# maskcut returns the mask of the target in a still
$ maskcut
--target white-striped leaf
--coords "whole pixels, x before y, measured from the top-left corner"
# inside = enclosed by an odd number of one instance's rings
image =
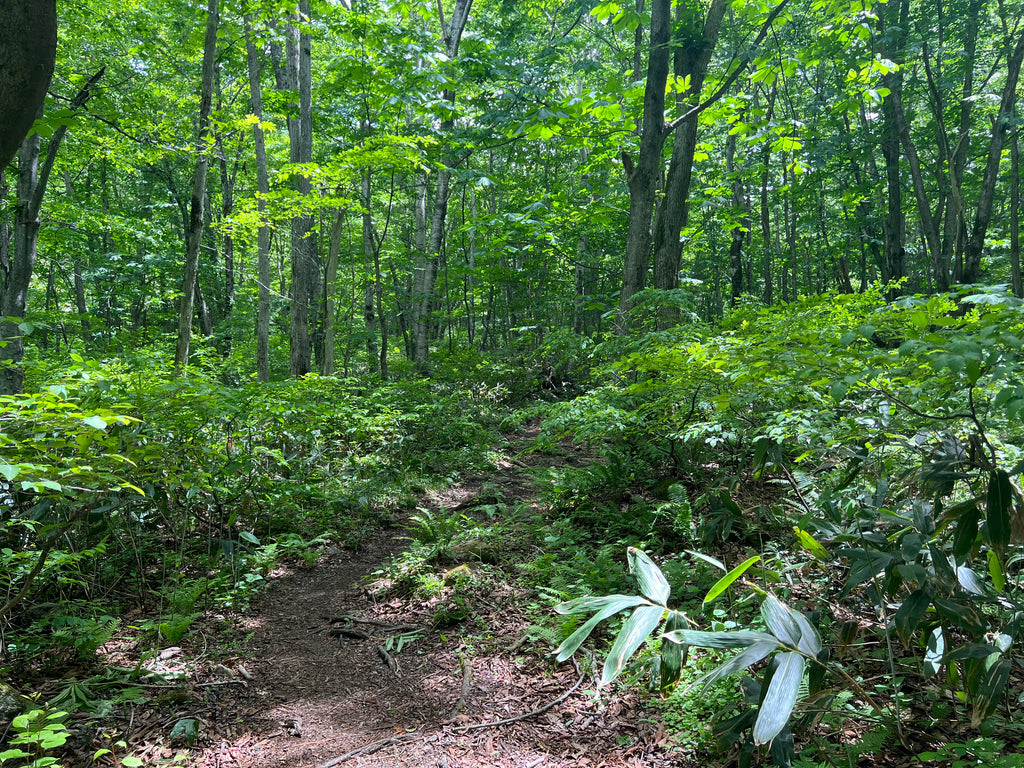
[[[771,742],[787,724],[797,699],[804,668],[804,658],[800,653],[786,652],[777,657],[778,665],[771,679],[768,689],[760,706],[753,730],[754,743],[759,745]]]
[[[790,609],[782,603],[773,595],[769,594],[761,605],[761,613],[770,632],[784,644],[794,648],[798,646],[801,632],[791,613]]]
[[[562,603],[555,607],[556,612],[563,615],[581,613],[587,613],[604,609],[614,604],[621,604],[617,610],[636,606],[648,602],[641,597],[626,595],[617,594],[600,597],[586,596]]]
[[[562,642],[556,650],[556,661],[560,663],[570,657],[587,638],[592,631],[600,622],[625,609],[635,606],[638,600],[642,603],[646,602],[639,598],[630,598],[625,600],[612,602],[608,604]]]
[[[605,685],[611,682],[621,673],[629,659],[649,635],[660,623],[665,610],[662,606],[650,605],[642,605],[636,609],[623,626],[610,651],[605,663],[600,685]]]
[[[699,686],[706,688],[712,685],[719,680],[759,662],[779,647],[778,640],[772,636],[770,640],[761,641],[746,648],[715,669],[700,678],[690,685],[688,691]]]
[[[776,648],[779,644],[777,638],[771,634],[753,631],[711,632],[683,629],[666,633],[663,637],[672,641],[672,642],[710,648],[728,648],[747,647],[759,642],[772,642]]]
[[[634,547],[628,547],[627,556],[630,572],[635,575],[640,592],[651,601],[663,606],[667,604],[670,593],[670,586],[658,566],[642,551]]]

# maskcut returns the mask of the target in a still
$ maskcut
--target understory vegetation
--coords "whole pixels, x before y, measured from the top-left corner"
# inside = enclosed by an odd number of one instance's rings
[[[1021,307],[1001,286],[887,302],[880,291],[809,298],[782,308],[739,307],[716,327],[694,325],[600,344],[561,334],[519,356],[479,360],[477,381],[459,380],[465,361],[428,379],[381,383],[313,375],[276,384],[226,384],[213,360],[181,377],[132,359],[72,360],[33,368],[31,394],[4,396],[0,434],[2,487],[3,671],[18,689],[3,765],[53,765],[70,731],[115,720],[120,707],[153,702],[146,682],[170,683],[150,663],[198,630],[225,655],[245,644],[237,623],[274,569],[311,567],[324,552],[353,549],[380,527],[405,526],[406,550],[382,570],[394,594],[436,598],[432,632],[467,632],[478,595],[508,581],[528,595],[528,646],[554,664],[574,655],[601,668],[598,698],[625,686],[645,691],[647,717],[661,721],[681,757],[789,766],[858,765],[882,749],[935,764],[1020,766],[1019,653],[1024,604],[1019,586],[1024,502],[1018,483],[1024,460]],[[538,503],[525,503],[486,483],[470,510],[425,507],[423,493],[493,469],[511,450],[505,437],[528,423],[537,429],[526,449],[555,459],[533,470]],[[94,758],[132,766],[131,748],[113,730]],[[183,718],[167,738],[185,748],[196,742],[195,722]]]

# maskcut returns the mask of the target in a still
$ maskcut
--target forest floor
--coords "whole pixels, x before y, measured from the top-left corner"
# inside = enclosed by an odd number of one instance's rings
[[[193,750],[186,764],[207,768],[326,768],[334,766],[436,766],[440,768],[594,766],[680,766],[689,764],[654,718],[646,717],[636,693],[595,696],[595,679],[570,662],[555,666],[548,643],[530,637],[527,605],[535,598],[515,580],[515,565],[535,557],[528,542],[509,543],[488,569],[487,589],[465,601],[466,617],[441,627],[437,619],[444,594],[428,599],[393,591],[381,576],[383,565],[409,545],[407,529],[393,528],[379,531],[357,551],[331,549],[313,567],[281,572],[243,620],[246,639],[235,655],[209,666],[195,683],[191,715],[201,724],[201,748]],[[540,505],[530,469],[562,463],[582,463],[589,459],[570,445],[551,455],[529,454],[507,461],[488,477],[476,477],[421,502],[438,509],[472,508],[474,500],[496,488],[506,505]],[[167,760],[177,751],[153,742],[148,757]],[[460,563],[438,563],[439,579]],[[158,729],[166,735],[169,719]]]

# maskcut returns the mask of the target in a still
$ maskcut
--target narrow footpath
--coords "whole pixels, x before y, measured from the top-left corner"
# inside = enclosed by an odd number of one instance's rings
[[[464,602],[465,616],[439,627],[437,599],[427,601],[394,591],[380,573],[384,563],[408,546],[407,529],[395,528],[379,532],[357,552],[332,550],[312,568],[279,575],[250,613],[245,628],[249,638],[235,659],[218,666],[221,676],[200,684],[205,700],[203,723],[206,747],[195,752],[191,764],[204,768],[333,768],[339,766],[474,768],[685,766],[664,749],[668,740],[655,721],[643,720],[635,693],[596,697],[593,674],[572,663],[554,666],[549,644],[530,636],[526,605],[532,596],[517,591],[514,579],[482,578],[480,591]],[[522,460],[504,462],[498,473],[471,481],[425,501],[436,508],[472,510],[479,499],[497,489],[504,509],[537,503],[530,467],[586,460],[570,446],[559,456],[526,455]],[[499,571],[531,558],[530,553],[500,553],[491,568]],[[450,573],[452,562],[437,567]]]

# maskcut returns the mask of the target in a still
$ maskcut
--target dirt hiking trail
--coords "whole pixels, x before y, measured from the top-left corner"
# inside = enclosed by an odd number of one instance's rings
[[[555,667],[548,643],[531,641],[524,630],[530,623],[524,608],[531,596],[508,585],[511,580],[491,578],[464,603],[465,619],[439,628],[436,617],[444,595],[426,600],[392,592],[374,576],[385,561],[408,546],[406,529],[380,531],[357,552],[332,550],[313,567],[279,575],[249,613],[244,631],[252,634],[236,658],[214,668],[220,674],[199,685],[203,750],[196,749],[189,764],[205,768],[333,768],[337,766],[426,766],[438,768],[680,766],[688,763],[664,750],[668,740],[653,718],[645,718],[635,693],[594,699],[595,680],[570,662]],[[435,508],[470,508],[484,487],[498,490],[504,505],[537,503],[530,467],[586,461],[581,453],[566,445],[554,455],[529,455],[422,502]],[[519,558],[500,552],[491,573],[531,559],[527,551]],[[458,563],[438,564],[439,577]]]

